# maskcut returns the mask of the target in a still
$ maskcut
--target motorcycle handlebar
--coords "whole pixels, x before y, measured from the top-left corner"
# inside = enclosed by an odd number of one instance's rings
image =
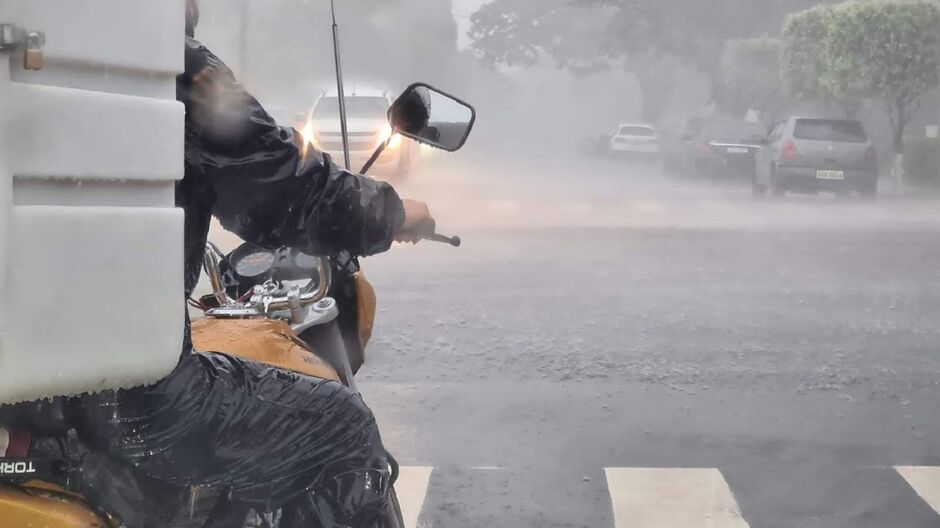
[[[299,306],[306,306],[318,303],[326,297],[329,291],[332,280],[332,269],[330,263],[330,259],[326,257],[320,257],[318,267],[319,279],[316,283],[316,290],[312,281],[300,294],[298,298],[292,299],[290,295],[281,297],[270,298],[266,304],[268,311],[278,311],[291,309],[292,302],[299,302]]]
[[[450,237],[438,234],[434,234],[426,237],[425,236],[425,240],[442,243],[448,244],[456,248],[461,248],[462,242],[461,237],[457,236]]]

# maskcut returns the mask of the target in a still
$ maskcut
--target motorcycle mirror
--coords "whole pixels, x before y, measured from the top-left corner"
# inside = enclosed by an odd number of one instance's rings
[[[450,152],[456,151],[464,146],[475,123],[476,111],[471,105],[455,97],[424,83],[415,83],[407,88],[391,106],[388,113],[389,124],[396,133],[422,143]]]

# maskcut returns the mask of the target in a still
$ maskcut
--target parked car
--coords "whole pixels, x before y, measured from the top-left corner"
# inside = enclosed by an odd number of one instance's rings
[[[347,92],[345,96],[351,169],[356,172],[363,166],[380,143],[391,137],[389,146],[376,163],[375,170],[379,175],[392,173],[402,177],[408,173],[417,154],[416,144],[393,133],[388,123],[387,116],[392,100],[387,91],[356,88]],[[303,133],[307,140],[312,142],[318,149],[331,155],[338,164],[343,165],[343,150],[337,91],[333,90],[320,96],[313,105]]]
[[[789,191],[806,192],[830,191],[844,193],[854,191],[866,196],[876,196],[877,190],[878,168],[876,150],[860,122],[848,120],[793,117],[775,125],[765,140],[765,144],[756,157],[755,162],[756,166],[753,188],[755,195],[762,195],[769,191],[778,197]]]
[[[626,156],[656,158],[660,157],[659,141],[654,127],[646,124],[621,124],[615,134],[610,138],[608,146],[610,154],[617,156]]]
[[[673,156],[673,169],[692,177],[704,177],[741,176],[752,177],[754,168],[754,156],[760,149],[767,130],[759,124],[738,120],[718,118],[690,120],[680,136],[677,151]]]

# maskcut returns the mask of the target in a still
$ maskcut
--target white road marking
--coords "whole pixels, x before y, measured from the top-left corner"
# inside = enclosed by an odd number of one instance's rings
[[[504,467],[498,466],[471,466],[470,468],[471,470],[484,471],[501,471],[505,469]]]
[[[419,518],[427,493],[430,479],[433,469],[432,467],[407,467],[401,466],[399,477],[395,487],[405,523],[405,528],[417,528]]]
[[[749,528],[748,524],[744,521],[737,503],[725,479],[718,469],[605,468],[617,528]]]
[[[920,497],[932,507],[936,511],[940,514],[940,467],[910,466],[901,466],[894,468],[917,493]]]

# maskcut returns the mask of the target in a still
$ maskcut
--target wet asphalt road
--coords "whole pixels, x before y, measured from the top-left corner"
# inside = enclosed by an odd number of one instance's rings
[[[663,179],[653,168],[594,161],[565,168],[518,164],[510,170],[434,166],[437,180],[426,169],[402,187],[402,193],[430,200],[443,229],[463,234],[466,246],[458,250],[431,244],[399,248],[363,263],[381,299],[378,326],[359,384],[379,418],[387,444],[404,466],[433,467],[417,525],[425,527],[612,527],[617,493],[605,477],[605,468],[715,468],[725,480],[746,524],[704,523],[709,526],[794,527],[940,527],[940,517],[896,471],[894,466],[940,466],[940,203],[933,199],[888,196],[873,203],[825,196],[755,201],[741,182],[701,183]],[[623,516],[617,526],[647,526]],[[670,507],[653,501],[648,509]]]

